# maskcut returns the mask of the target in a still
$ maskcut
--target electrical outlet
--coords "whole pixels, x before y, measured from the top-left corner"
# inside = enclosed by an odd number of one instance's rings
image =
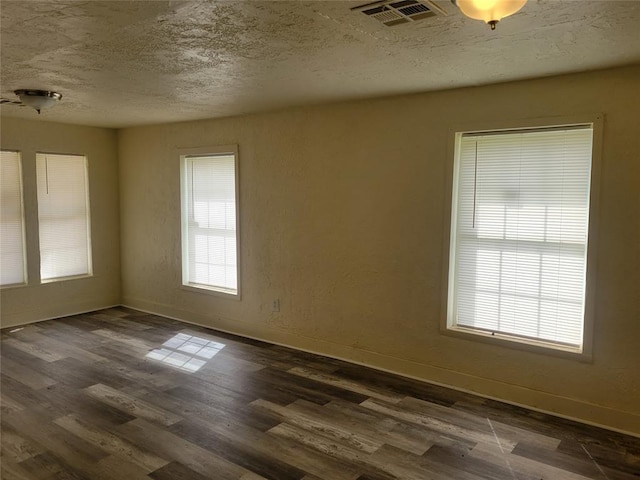
[[[272,305],[272,312],[280,312],[280,299],[274,299]]]

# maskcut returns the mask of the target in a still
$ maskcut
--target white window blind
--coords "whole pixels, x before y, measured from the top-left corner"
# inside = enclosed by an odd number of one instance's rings
[[[36,158],[38,210],[40,251],[40,267],[41,279],[45,281],[92,274],[90,239],[89,198],[87,174],[87,161],[86,156],[37,153]]]
[[[22,197],[22,183],[20,153],[12,151],[1,151],[0,156],[1,170],[0,189],[0,285],[8,285],[25,284],[26,280],[24,230],[24,221]]]
[[[183,284],[210,289],[232,294],[238,294],[236,206],[236,154],[217,154],[215,155],[193,156],[183,156],[184,168],[183,191]]]
[[[503,334],[581,349],[583,340],[587,246],[593,130],[590,125],[542,130],[501,132],[485,134],[463,134],[459,140],[453,210],[451,272],[454,278],[450,288],[450,325],[495,334]]]

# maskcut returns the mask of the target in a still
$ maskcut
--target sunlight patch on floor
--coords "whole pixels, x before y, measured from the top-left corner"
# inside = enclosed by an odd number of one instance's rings
[[[224,348],[225,344],[213,341],[203,338],[182,333],[179,333],[163,343],[161,348],[155,349],[146,354],[146,358],[159,361],[166,364],[184,371],[192,373],[197,371]]]

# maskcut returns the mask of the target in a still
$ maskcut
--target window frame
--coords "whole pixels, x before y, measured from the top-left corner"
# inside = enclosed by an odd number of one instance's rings
[[[0,289],[4,290],[5,289],[25,287],[29,285],[29,275],[27,261],[26,221],[26,217],[24,201],[24,189],[23,166],[23,158],[21,150],[9,149],[0,149],[4,152],[17,154],[18,174],[19,185],[18,183],[20,205],[21,225],[22,233],[21,237],[22,243],[22,257],[23,281],[18,283],[0,284]]]
[[[66,281],[89,278],[94,277],[93,258],[93,245],[91,203],[91,191],[89,179],[89,156],[84,153],[68,153],[45,151],[36,151],[34,156],[35,172],[35,192],[37,200],[39,194],[38,190],[37,165],[39,155],[82,157],[84,161],[85,193],[87,240],[87,272],[78,274],[42,279],[42,247],[40,244],[40,206],[37,201],[36,215],[38,228],[38,274],[40,284],[47,284]]]
[[[449,130],[445,179],[445,201],[443,251],[442,311],[440,323],[440,333],[449,336],[522,350],[586,362],[593,362],[593,333],[595,320],[596,294],[596,274],[598,245],[600,184],[602,157],[603,114],[596,113],[584,115],[467,123],[454,126]],[[551,128],[575,126],[576,125],[591,125],[593,129],[590,188],[589,199],[585,289],[585,302],[583,322],[583,335],[581,348],[575,348],[543,340],[531,339],[510,334],[486,331],[455,325],[452,317],[454,297],[453,299],[455,257],[454,247],[456,240],[456,225],[454,216],[457,212],[457,181],[460,167],[459,156],[460,140],[463,134]]]
[[[177,149],[176,155],[179,160],[180,178],[180,186],[179,190],[180,200],[180,240],[181,244],[180,267],[180,289],[188,291],[202,293],[223,298],[241,300],[242,291],[240,207],[240,181],[238,145],[217,146],[186,148]],[[235,182],[236,256],[236,265],[237,287],[235,293],[229,289],[222,287],[192,283],[188,282],[189,267],[188,202],[187,195],[188,191],[187,158],[193,157],[222,156],[225,155],[234,155]]]

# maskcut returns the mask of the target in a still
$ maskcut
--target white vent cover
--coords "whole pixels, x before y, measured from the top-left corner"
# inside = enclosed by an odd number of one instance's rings
[[[446,15],[446,12],[436,5],[428,0],[402,0],[398,1],[388,0],[381,0],[352,8],[351,11],[359,11],[370,17],[374,18],[387,26],[394,26],[425,19],[439,15]]]

